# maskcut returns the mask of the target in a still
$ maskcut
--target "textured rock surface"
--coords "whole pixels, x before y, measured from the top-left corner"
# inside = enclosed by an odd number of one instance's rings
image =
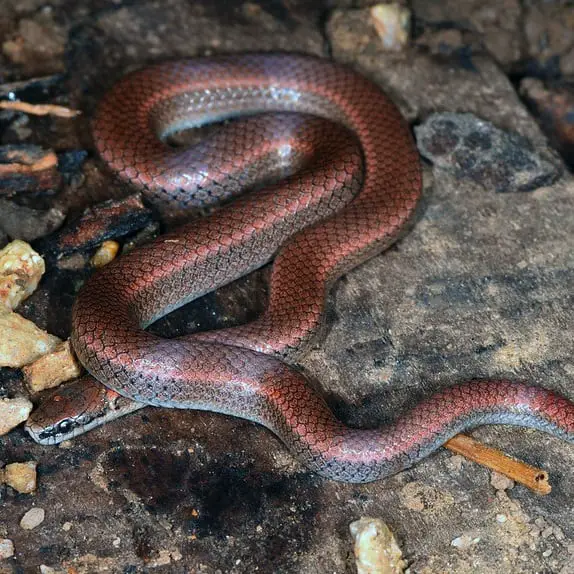
[[[249,423],[211,414],[147,409],[76,440],[66,448],[39,447],[18,431],[0,439],[0,461],[37,460],[40,477],[34,504],[45,509],[45,520],[30,533],[19,528],[19,520],[30,507],[30,501],[7,490],[1,492],[0,536],[13,540],[18,556],[2,564],[13,571],[37,571],[40,565],[75,568],[79,572],[258,572],[337,573],[354,571],[349,523],[365,515],[383,519],[396,535],[413,573],[502,571],[510,573],[565,572],[574,559],[573,483],[574,449],[538,433],[506,428],[480,429],[478,437],[549,471],[554,492],[542,499],[520,487],[492,482],[490,472],[443,450],[407,472],[373,485],[353,486],[323,481],[297,465],[271,434]],[[572,285],[574,281],[574,184],[568,179],[530,193],[502,194],[457,179],[443,170],[427,168],[427,189],[421,214],[412,231],[394,248],[341,279],[330,296],[327,336],[304,360],[301,366],[317,380],[337,414],[352,425],[380,425],[436,389],[472,378],[504,376],[552,387],[573,398]],[[443,60],[415,50],[385,55],[363,11],[335,11],[327,20],[327,43],[321,32],[321,14],[298,3],[238,4],[218,12],[217,4],[167,0],[92,8],[82,1],[66,7],[67,43],[70,102],[87,112],[75,128],[88,146],[88,120],[98,95],[125,71],[154,60],[209,51],[286,48],[332,55],[355,66],[387,88],[411,121],[421,122],[436,111],[469,112],[529,139],[536,152],[557,161],[545,148],[545,139],[504,75],[488,58]],[[165,336],[249,320],[264,304],[264,270],[182,309],[153,327]],[[60,337],[68,335],[70,307],[83,274],[52,270],[21,312]],[[63,199],[76,207],[119,193],[97,161],[87,161],[84,184]],[[71,147],[79,145],[72,129],[59,124],[51,136]],[[3,370],[1,387],[11,394],[22,387],[17,372]]]
[[[532,191],[555,182],[561,176],[561,170],[550,162],[543,159],[533,151],[527,139],[495,128],[492,124],[470,114],[439,113],[431,115],[422,125],[415,128],[417,143],[420,154],[438,168],[451,172],[455,178],[477,183],[487,190],[503,193],[509,192]]]

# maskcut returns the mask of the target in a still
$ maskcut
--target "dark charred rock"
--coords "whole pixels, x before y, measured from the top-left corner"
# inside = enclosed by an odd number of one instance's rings
[[[559,151],[570,169],[574,167],[574,84],[570,83],[546,87],[542,81],[534,78],[525,78],[520,85],[520,92],[538,118],[542,128],[555,148]]]
[[[69,224],[56,235],[41,242],[36,247],[42,254],[51,258],[58,258],[70,255],[77,252],[86,252],[99,246],[103,241],[127,236],[135,233],[145,227],[153,221],[152,211],[143,205],[140,194],[133,194],[121,200],[110,200],[95,205],[85,210],[79,218]]]
[[[561,169],[539,155],[525,137],[500,130],[490,123],[470,114],[441,113],[430,116],[422,125],[415,128],[419,150],[424,157],[433,163],[436,168],[448,170],[458,179],[467,179],[479,184],[486,189],[491,189],[499,193],[522,191],[532,191],[540,187],[550,185],[560,177]]]

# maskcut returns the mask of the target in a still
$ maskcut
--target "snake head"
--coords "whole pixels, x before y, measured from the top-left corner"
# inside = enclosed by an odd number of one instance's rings
[[[114,392],[109,390],[90,376],[85,376],[55,391],[32,413],[25,426],[26,430],[37,443],[45,445],[53,445],[80,435],[92,429],[144,406],[122,398]]]

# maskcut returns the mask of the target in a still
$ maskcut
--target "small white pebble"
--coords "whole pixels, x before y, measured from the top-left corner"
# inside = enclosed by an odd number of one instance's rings
[[[20,527],[27,530],[30,530],[36,527],[44,521],[45,516],[45,512],[43,508],[36,507],[31,509],[25,513],[20,522]]]
[[[501,523],[501,524],[506,522],[507,520],[507,519],[506,515],[502,514],[497,514],[496,517],[497,522]]]
[[[262,533],[263,527],[261,525],[257,525],[256,528],[256,532],[260,533],[261,531]]]
[[[457,537],[451,541],[451,546],[455,547],[460,548],[467,544],[467,540],[462,537]]]
[[[405,48],[409,44],[411,13],[407,8],[395,3],[391,4],[379,4],[371,7],[370,12],[372,22],[382,42],[383,48],[388,51],[399,51]]]
[[[14,556],[14,547],[13,543],[10,539],[6,539],[0,538],[0,560],[6,559]]]
[[[62,525],[62,530],[66,531],[66,532],[70,531],[72,527],[72,523],[68,521]]]
[[[451,545],[457,548],[462,549],[466,549],[480,542],[480,537],[476,537],[474,538],[467,534],[461,536],[456,538],[451,541]]]
[[[542,556],[546,558],[551,556],[552,554],[552,549],[548,549],[542,553]]]
[[[118,548],[120,546],[121,542],[121,538],[118,537],[114,539],[112,543],[115,548]]]
[[[364,517],[348,525],[350,532],[354,539],[354,549],[356,570],[357,574],[373,574],[377,573],[396,574],[403,572],[405,564],[402,558],[402,552],[393,533],[384,522],[376,518]]]

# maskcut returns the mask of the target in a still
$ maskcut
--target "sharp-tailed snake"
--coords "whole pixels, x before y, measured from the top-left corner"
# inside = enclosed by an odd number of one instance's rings
[[[367,482],[386,477],[419,461],[460,431],[479,425],[500,423],[533,427],[574,442],[574,404],[550,391],[507,381],[473,382],[449,388],[424,401],[390,425],[376,430],[353,429],[340,422],[302,374],[284,361],[307,345],[320,327],[328,289],[340,275],[386,248],[399,237],[412,216],[421,193],[421,171],[418,155],[408,127],[395,106],[374,84],[348,68],[313,57],[283,54],[252,54],[225,56],[161,64],[127,75],[101,101],[94,123],[94,143],[105,163],[123,180],[141,191],[165,219],[179,220],[189,212],[224,202],[225,206],[122,257],[95,273],[81,289],[73,308],[73,349],[90,374],[110,390],[89,379],[58,393],[28,421],[28,430],[39,442],[54,443],[145,405],[208,410],[249,419],[270,428],[307,467],[333,480]],[[174,309],[265,264],[273,258],[269,302],[263,315],[248,325],[165,340],[144,330],[150,323]],[[164,140],[173,132],[224,119],[234,119],[191,148],[170,147]],[[109,405],[117,399],[120,406],[110,412]],[[247,188],[253,191],[229,202]]]

